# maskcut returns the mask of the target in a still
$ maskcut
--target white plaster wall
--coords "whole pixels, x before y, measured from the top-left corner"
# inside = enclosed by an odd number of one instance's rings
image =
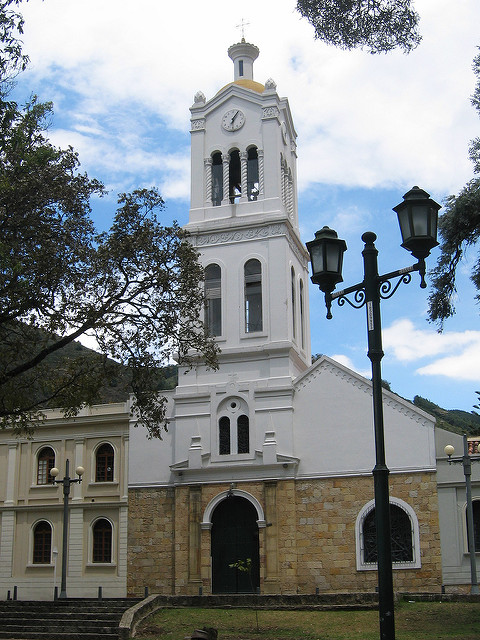
[[[295,407],[295,455],[301,459],[299,475],[339,475],[357,473],[370,473],[375,465],[375,456],[372,400],[370,383],[353,372],[325,357],[316,362],[310,370],[296,382]],[[435,469],[434,422],[427,414],[390,393],[384,392],[385,449],[387,465],[391,471],[401,471]]]
[[[156,438],[148,439],[146,429],[141,425],[135,426],[135,423],[131,423],[129,433],[129,452],[128,467],[129,487],[163,485],[169,483],[171,479],[170,466],[173,462],[174,428],[162,433],[162,441]],[[171,415],[173,405],[171,399],[173,392],[164,392],[169,399],[167,415]]]

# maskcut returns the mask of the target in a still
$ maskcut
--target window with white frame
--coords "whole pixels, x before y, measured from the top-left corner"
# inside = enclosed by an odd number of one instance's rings
[[[292,317],[292,325],[293,335],[294,341],[296,338],[296,292],[295,271],[292,265],[291,270],[291,295]]]
[[[248,333],[258,332],[263,330],[262,291],[262,273],[260,260],[254,259],[249,259],[244,266],[244,290],[245,312],[245,332]]]
[[[301,345],[301,349],[305,349],[305,319],[304,296],[304,289],[303,280],[300,280],[299,289],[299,297],[300,319]]]
[[[37,459],[37,485],[53,484],[53,478],[50,473],[51,469],[55,467],[55,451],[50,447],[44,447],[38,452]]]
[[[474,535],[474,546],[475,552],[480,552],[480,500],[472,500],[473,515]],[[465,523],[467,538],[467,548],[470,552],[470,544],[468,534],[467,513],[465,513]]]
[[[243,454],[250,454],[250,423],[248,415],[248,407],[246,402],[242,399],[238,397],[230,397],[220,404],[218,414],[218,452],[220,456]]]
[[[420,545],[418,520],[412,507],[398,498],[390,497],[390,514],[392,557],[393,568],[417,568],[421,567],[420,554]],[[377,562],[376,532],[375,515],[375,503],[373,499],[361,510],[357,518],[355,529],[356,536],[357,570],[377,570]]]
[[[50,523],[44,520],[43,520],[35,524],[33,531],[33,541],[32,560],[33,564],[51,564],[52,528]]]
[[[92,563],[112,563],[112,524],[105,518],[101,518],[96,520],[92,528],[92,539],[93,543],[92,548]]]
[[[222,333],[222,311],[221,306],[222,302],[221,295],[221,267],[217,264],[209,264],[205,269],[205,281],[204,285],[205,291],[205,322],[207,330],[210,336],[220,336]]]
[[[95,482],[113,482],[114,478],[114,450],[111,444],[105,443],[100,445],[96,451],[95,460]]]

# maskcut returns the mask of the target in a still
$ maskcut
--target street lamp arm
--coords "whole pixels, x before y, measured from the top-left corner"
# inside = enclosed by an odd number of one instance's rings
[[[388,299],[392,297],[395,293],[401,284],[409,284],[411,281],[411,277],[410,273],[399,275],[398,273],[391,277],[399,277],[398,281],[393,285],[391,279],[380,279],[379,295],[381,299]]]
[[[421,279],[420,288],[424,285],[425,264],[424,260],[421,260],[413,265],[382,275],[378,275],[376,279],[380,298],[385,299],[391,298],[395,293],[401,284],[409,284],[411,281],[411,272],[420,271]],[[331,304],[334,300],[338,300],[338,306],[343,306],[346,302],[352,307],[358,309],[362,308],[366,304],[365,281],[332,293],[325,293],[325,301],[328,311],[327,318],[332,319],[331,308]],[[391,282],[394,278],[400,278],[394,286]],[[353,293],[353,300],[349,299],[348,296]]]

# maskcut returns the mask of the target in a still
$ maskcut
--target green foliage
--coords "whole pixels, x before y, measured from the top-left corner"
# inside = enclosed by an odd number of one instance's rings
[[[480,236],[480,178],[474,178],[461,191],[458,196],[449,196],[445,201],[443,214],[439,219],[438,229],[441,239],[440,254],[435,267],[431,272],[432,291],[429,297],[429,320],[438,323],[440,330],[445,320],[455,314],[456,278],[457,268],[464,255],[466,248],[475,246]],[[480,290],[480,257],[475,261],[471,274],[471,278],[477,290]],[[480,296],[476,295],[478,301]]]
[[[41,408],[64,406],[66,415],[74,415],[81,407],[101,400],[101,389],[118,379],[134,397],[131,410],[152,436],[160,437],[165,415],[165,398],[158,394],[160,382],[159,368],[173,359],[192,367],[201,357],[208,367],[216,367],[217,345],[206,334],[201,318],[203,310],[203,271],[197,253],[178,224],[163,226],[159,218],[165,203],[156,189],[140,189],[118,196],[118,206],[110,231],[98,234],[91,219],[90,199],[104,194],[103,184],[79,172],[79,159],[73,148],[58,149],[47,140],[46,129],[53,112],[51,103],[39,103],[34,96],[23,108],[4,99],[13,71],[26,63],[12,27],[21,31],[21,17],[9,14],[9,5],[18,3],[13,0],[0,4],[0,29],[6,30],[0,72],[0,424],[25,433],[42,417]],[[65,350],[82,335],[94,336],[101,352],[94,356],[82,350]]]
[[[413,404],[436,418],[437,422],[437,426],[445,430],[460,434],[467,433],[467,435],[475,435],[480,434],[480,416],[475,414],[460,410],[449,410],[443,409],[434,403],[418,395],[413,398]]]
[[[445,320],[455,314],[456,280],[457,267],[463,258],[467,249],[476,247],[480,236],[480,177],[475,177],[463,188],[457,196],[451,195],[445,201],[444,214],[439,218],[440,253],[436,266],[431,273],[432,291],[429,297],[429,305],[428,316],[430,321],[436,323],[441,331]],[[475,90],[472,97],[472,103],[480,116],[480,54],[473,60],[473,68],[477,79]],[[469,154],[474,166],[474,173],[480,173],[480,138],[476,138],[470,143]],[[475,286],[476,290],[480,292],[480,256],[477,252],[477,256],[474,261],[470,277]],[[476,295],[476,301],[480,301],[480,293]]]
[[[22,52],[22,43],[19,37],[23,32],[23,26],[24,22],[22,16],[13,8],[19,5],[22,0],[0,0],[0,98],[5,97],[11,88],[13,80],[17,74],[25,69],[28,63],[28,57]]]
[[[473,408],[479,410],[480,410],[480,391],[476,391],[475,393],[477,394],[478,398],[477,400],[478,404],[473,405]],[[473,410],[472,409],[472,414],[479,416],[479,420],[480,419],[480,415],[477,411]]]
[[[412,8],[413,0],[297,0],[297,9],[315,28],[315,37],[328,44],[344,49],[365,48],[370,54],[385,53],[399,47],[406,53],[417,47],[421,40],[418,30],[419,15]]]
[[[231,568],[236,568],[237,570],[248,574],[252,593],[254,592],[254,586],[252,578],[252,558],[247,558],[244,560],[239,560],[234,563],[228,565]],[[256,629],[259,633],[259,627],[258,612],[257,607],[255,607],[256,623]]]
[[[480,54],[474,58],[472,67],[477,78],[477,81],[475,89],[471,99],[472,104],[476,110],[480,113]],[[474,173],[480,173],[480,136],[471,141],[469,151],[469,155],[474,165]]]
[[[249,573],[247,574],[251,575],[252,566],[252,562],[251,558],[247,558],[246,560],[239,560],[235,563],[229,564],[229,568],[235,568],[242,572]]]

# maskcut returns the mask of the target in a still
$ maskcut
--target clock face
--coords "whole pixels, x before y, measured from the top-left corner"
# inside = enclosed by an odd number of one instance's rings
[[[235,131],[241,128],[245,122],[245,116],[243,112],[238,109],[231,109],[225,113],[222,119],[222,127],[227,131]]]

